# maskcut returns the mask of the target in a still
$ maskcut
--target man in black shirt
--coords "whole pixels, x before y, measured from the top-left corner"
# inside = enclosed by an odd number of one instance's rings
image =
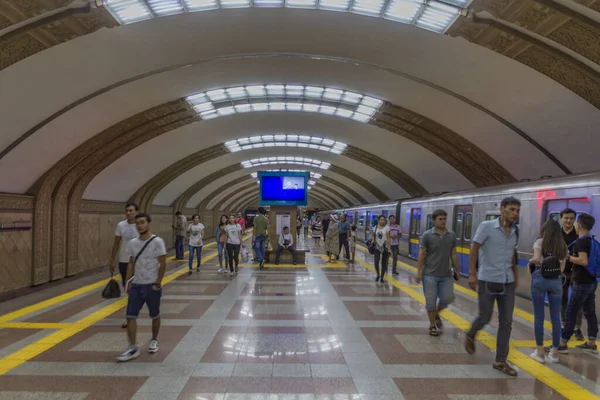
[[[578,238],[578,236],[574,226],[576,215],[576,213],[573,209],[567,208],[561,211],[560,216],[563,237],[567,246],[573,245]],[[571,280],[573,262],[567,262],[564,271],[565,278],[563,282],[563,289],[561,305],[561,316],[562,326],[564,330],[565,314],[569,297],[569,289],[572,285],[572,278]],[[581,332],[582,319],[583,314],[581,308],[577,314],[574,333],[576,340],[585,340],[582,331]]]
[[[582,350],[597,354],[596,338],[598,333],[598,323],[595,310],[595,292],[598,285],[596,278],[586,271],[586,267],[588,264],[593,239],[589,235],[595,223],[595,218],[588,214],[582,213],[577,219],[575,227],[579,236],[572,249],[573,255],[568,256],[567,260],[573,263],[572,279],[573,283],[572,293],[567,306],[563,332],[558,351],[563,354],[568,352],[567,343],[573,334],[576,321],[576,314],[583,307],[583,313],[586,319],[588,328],[588,341],[576,347]]]

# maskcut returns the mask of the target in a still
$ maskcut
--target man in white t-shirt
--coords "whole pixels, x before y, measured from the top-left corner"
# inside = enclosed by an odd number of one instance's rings
[[[118,223],[112,248],[110,262],[109,266],[112,277],[115,272],[115,268],[118,262],[119,271],[122,279],[124,289],[126,285],[127,268],[129,261],[128,245],[131,240],[138,237],[138,233],[135,222],[135,218],[139,208],[136,203],[126,203],[125,212],[126,219]],[[127,322],[122,324],[122,328],[126,328]]]
[[[166,246],[162,239],[151,233],[150,228],[151,216],[145,213],[141,213],[136,216],[136,227],[140,237],[130,240],[129,247],[130,261],[128,265],[127,276],[127,290],[129,294],[126,315],[128,323],[127,328],[129,347],[116,359],[123,362],[136,358],[141,354],[136,342],[137,324],[136,320],[143,305],[147,305],[152,322],[152,339],[149,345],[148,352],[152,354],[158,352],[158,335],[160,327],[160,301],[162,293],[162,282],[166,268]]]
[[[275,264],[278,266],[281,253],[283,250],[287,250],[291,252],[294,266],[296,263],[296,252],[294,246],[293,236],[290,232],[289,227],[285,226],[282,233],[279,237],[278,244],[278,248],[276,254],[276,259]]]

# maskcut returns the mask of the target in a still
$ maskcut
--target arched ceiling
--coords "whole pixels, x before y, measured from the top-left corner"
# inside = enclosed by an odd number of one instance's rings
[[[322,161],[330,165],[312,191],[315,204],[339,206],[497,184],[594,170],[600,143],[594,136],[600,121],[600,18],[598,1],[518,0],[388,0],[380,2],[276,2],[241,2],[185,0],[170,0],[171,11],[159,7],[145,13],[139,10],[167,1],[109,0],[110,13],[100,0],[93,3],[65,0],[6,0],[0,4],[0,110],[3,130],[0,136],[0,192],[36,195],[35,268],[38,280],[76,270],[76,253],[67,237],[76,238],[80,199],[115,201],[140,200],[143,205],[224,209],[252,204],[257,187],[250,186],[249,174],[265,166],[244,168],[243,161],[275,157],[273,168],[295,168],[275,158],[286,156]],[[350,92],[362,99],[381,99],[364,118],[354,118],[359,106],[339,98],[299,99],[288,93],[263,97],[269,111],[243,113],[237,98],[219,112],[225,115],[212,120],[189,96],[246,85],[315,86]],[[313,136],[348,144],[341,154],[308,147],[268,147],[232,152],[223,144],[236,139],[276,134]],[[123,11],[118,6],[137,3],[136,10]],[[242,102],[254,106],[257,99],[246,96]],[[303,110],[313,107],[315,112],[298,112],[298,100]]]

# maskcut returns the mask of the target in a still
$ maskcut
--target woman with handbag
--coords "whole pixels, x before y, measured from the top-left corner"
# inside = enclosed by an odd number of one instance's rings
[[[378,225],[373,230],[372,240],[374,244],[374,263],[377,273],[376,282],[384,283],[384,278],[387,271],[390,252],[390,230],[387,224],[387,218],[383,215],[378,216]],[[380,267],[380,261],[381,263],[381,270]]]
[[[552,325],[552,348],[546,358],[552,362],[559,363],[558,352],[561,333],[560,312],[562,293],[562,281],[568,250],[563,238],[560,224],[554,220],[549,220],[541,227],[541,237],[534,242],[533,248],[534,254],[529,263],[530,271],[532,275],[531,282],[531,290],[534,313],[534,331],[537,349],[529,356],[540,363],[546,363],[545,353],[543,345],[545,309],[545,298],[547,294]]]

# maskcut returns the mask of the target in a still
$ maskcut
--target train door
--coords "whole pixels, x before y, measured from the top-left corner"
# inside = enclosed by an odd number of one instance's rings
[[[560,211],[566,208],[570,208],[576,211],[577,216],[582,213],[586,213],[591,214],[592,210],[592,204],[588,198],[577,198],[573,199],[569,199],[551,200],[547,202],[546,207],[546,214],[544,220],[553,219],[560,222]]]
[[[409,238],[409,255],[411,258],[418,259],[421,225],[421,208],[412,208],[411,211],[411,216]]]
[[[454,212],[453,229],[457,238],[457,253],[460,266],[460,271],[461,275],[468,276],[469,274],[469,260],[471,240],[472,236],[473,214],[473,205],[468,205],[466,206],[456,206]]]

